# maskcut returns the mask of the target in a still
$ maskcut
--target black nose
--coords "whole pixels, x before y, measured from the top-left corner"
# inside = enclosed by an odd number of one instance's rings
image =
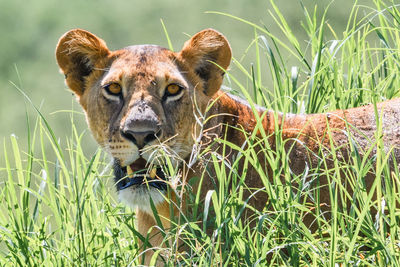
[[[152,141],[156,140],[161,134],[161,130],[156,131],[158,132],[152,131],[148,131],[140,132],[129,130],[124,130],[126,131],[121,131],[122,136],[131,141],[138,146],[139,149],[143,148],[144,146]]]

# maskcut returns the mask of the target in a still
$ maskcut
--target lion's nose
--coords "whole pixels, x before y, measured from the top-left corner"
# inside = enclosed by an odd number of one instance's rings
[[[135,144],[140,149],[149,143],[155,140],[161,136],[160,122],[157,115],[151,106],[145,101],[141,100],[134,104],[131,109],[127,112],[126,116],[123,120],[120,130],[121,135]]]
[[[150,130],[152,131],[143,131],[143,132],[128,130],[124,130],[126,131],[121,131],[121,133],[124,137],[128,139],[138,146],[139,149],[143,148],[144,146],[160,137],[161,134],[161,130],[156,131]]]

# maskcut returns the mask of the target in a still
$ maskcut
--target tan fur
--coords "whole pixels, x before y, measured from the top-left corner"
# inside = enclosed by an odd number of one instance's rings
[[[67,33],[60,39],[56,52],[57,61],[62,71],[66,76],[66,83],[76,94],[85,112],[89,126],[97,142],[103,147],[123,166],[131,165],[140,155],[149,162],[155,158],[152,147],[161,143],[188,163],[196,138],[203,134],[202,140],[206,142],[215,137],[225,138],[232,143],[242,147],[257,125],[255,115],[248,104],[225,93],[218,91],[222,82],[224,71],[228,68],[231,58],[231,50],[227,41],[223,35],[212,29],[208,29],[198,33],[186,42],[182,50],[177,53],[155,46],[135,46],[115,51],[109,51],[104,41],[89,33],[78,28]],[[262,118],[262,129],[258,130],[257,136],[269,142],[271,148],[275,148],[275,137],[276,129],[281,129],[283,139],[287,140],[290,168],[296,174],[302,173],[306,165],[315,167],[318,162],[318,153],[326,153],[328,159],[336,155],[330,155],[332,141],[337,149],[337,157],[347,160],[349,148],[349,135],[355,140],[362,152],[374,145],[376,128],[375,113],[372,105],[358,108],[321,114],[304,115],[282,114],[257,108],[256,115]],[[132,120],[132,110],[140,100],[156,115],[162,135],[141,149],[121,135],[120,130]],[[393,148],[395,157],[399,160],[400,131],[399,126],[400,100],[390,100],[377,105],[379,112],[383,114],[384,143],[386,152]],[[150,241],[155,247],[161,243],[162,237],[155,227],[155,220],[150,211],[139,205],[137,215],[139,232],[145,237],[148,233],[154,237]],[[165,88],[173,82],[182,85],[185,91],[179,99],[171,101],[164,97]],[[118,102],[111,96],[106,96],[103,87],[112,82],[119,83],[123,89],[123,101]],[[169,228],[170,205],[161,200],[157,205],[157,211],[165,228]],[[248,187],[256,189],[264,186],[256,171],[251,167],[247,173],[245,182]],[[263,209],[267,200],[265,195],[257,193],[250,204],[259,209]],[[208,111],[207,116],[212,117],[202,128],[195,118],[204,113],[210,102],[215,102]],[[192,165],[186,180],[203,172],[203,164]],[[330,200],[326,185],[326,181],[322,180],[321,202],[329,205]],[[202,186],[202,196],[214,186],[207,176]],[[366,180],[367,187],[371,187],[374,177],[371,173]],[[128,188],[123,191],[133,198],[134,189]],[[269,167],[265,166],[270,180],[272,173]],[[261,152],[259,158],[261,163],[265,162]],[[147,252],[146,263],[152,253]],[[246,196],[255,191],[247,190]],[[234,150],[227,159],[232,159]],[[127,203],[134,207],[136,203]],[[174,214],[179,213],[175,207]]]

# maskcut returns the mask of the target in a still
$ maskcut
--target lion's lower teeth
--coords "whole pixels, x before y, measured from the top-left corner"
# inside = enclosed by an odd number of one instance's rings
[[[150,172],[149,174],[150,178],[154,179],[156,176],[156,170],[157,172],[156,168],[153,168]]]
[[[130,166],[128,164],[127,169],[127,174],[130,175],[133,173],[133,172]]]
[[[148,174],[148,177],[152,179],[154,179],[156,176],[157,168],[153,168]],[[127,175],[130,176],[134,173],[130,166],[128,164],[127,169]],[[146,176],[145,173],[144,176]]]

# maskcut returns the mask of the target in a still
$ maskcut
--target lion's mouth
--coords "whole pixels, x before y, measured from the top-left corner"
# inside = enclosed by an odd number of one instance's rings
[[[161,190],[166,190],[167,188],[166,179],[165,174],[161,166],[154,166],[149,169],[149,165],[145,159],[140,158],[128,166],[122,167],[116,162],[114,165],[114,171],[116,183],[117,190],[122,190],[131,187],[147,186],[155,188]]]

